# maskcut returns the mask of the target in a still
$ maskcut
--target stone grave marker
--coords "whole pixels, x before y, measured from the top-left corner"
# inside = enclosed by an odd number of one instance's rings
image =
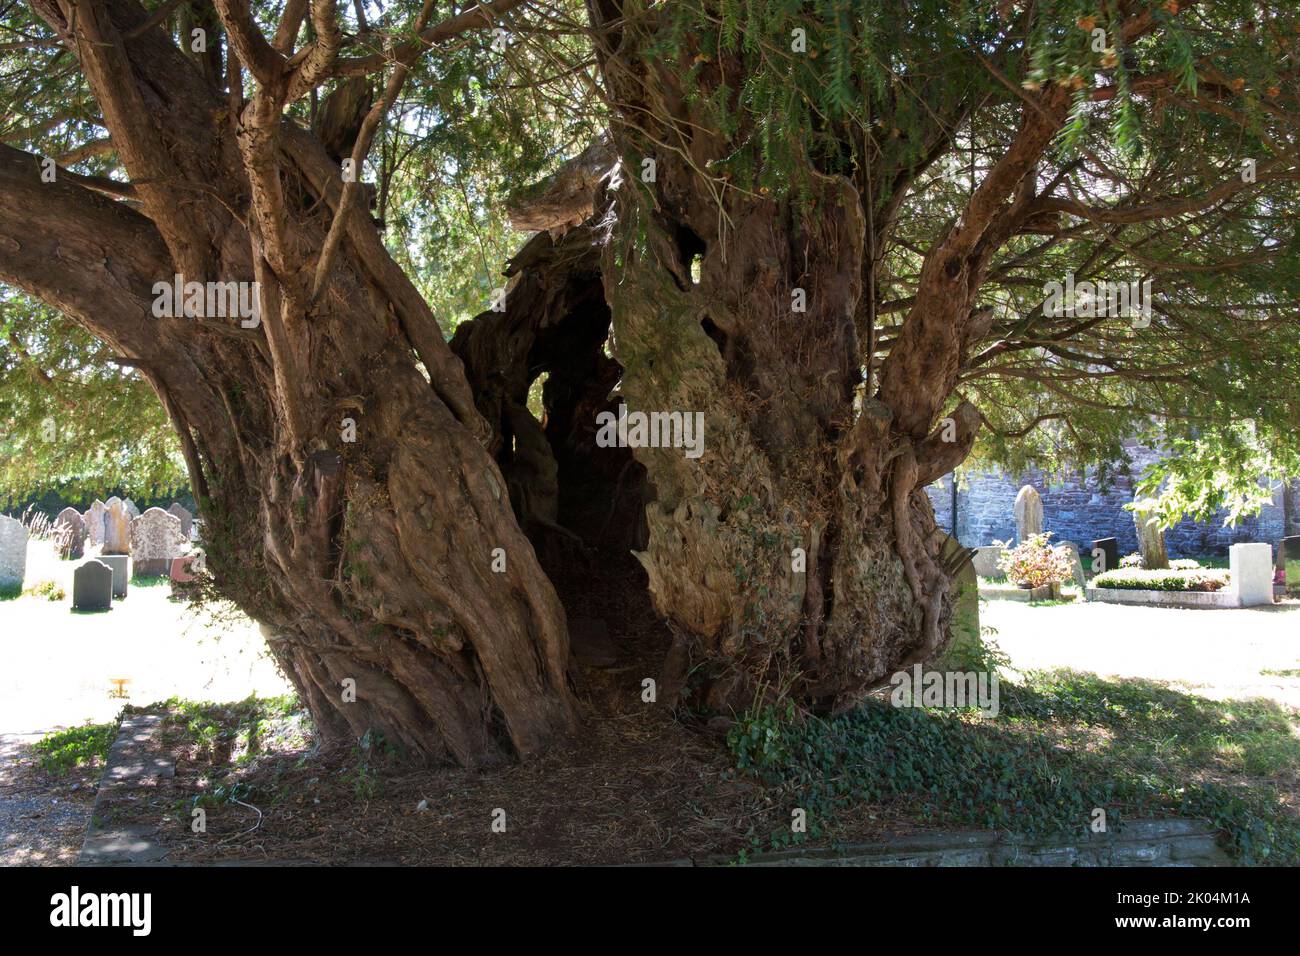
[[[1119,569],[1119,550],[1118,539],[1113,537],[1094,540],[1092,544],[1092,550],[1100,549],[1103,553],[1103,562],[1101,568],[1095,569],[1098,573]]]
[[[142,516],[133,519],[131,534],[131,554],[134,560],[134,572],[139,575],[155,576],[168,574],[172,559],[180,554],[185,548],[185,540],[181,533],[181,522],[179,518],[160,508],[149,508]]]
[[[81,611],[92,611],[105,610],[110,609],[113,595],[113,569],[98,559],[90,559],[75,569],[73,576],[73,609]]]
[[[1087,601],[1087,581],[1078,544],[1072,541],[1063,541],[1057,546],[1066,548],[1072,554],[1073,570],[1073,582],[1079,590],[1082,600]]]
[[[1169,561],[1164,539],[1164,531],[1159,526],[1151,509],[1149,498],[1136,502],[1132,512],[1140,551],[1145,569],[1169,569]]]
[[[196,580],[197,576],[194,572],[194,567],[199,557],[192,554],[175,557],[170,561],[169,572],[170,580],[174,583],[186,583]]]
[[[1236,596],[1241,607],[1273,604],[1273,562],[1271,545],[1261,543],[1239,543],[1231,546],[1229,550],[1230,589]]]
[[[25,574],[27,554],[28,531],[21,521],[7,516],[0,516],[0,594],[21,593]]]
[[[972,560],[964,563],[952,581],[950,589],[953,611],[949,624],[949,641],[945,650],[929,667],[939,670],[966,670],[985,655],[984,644],[979,619],[979,589],[976,569]],[[948,560],[964,547],[954,538],[946,534],[941,555],[943,560]]]
[[[185,507],[178,503],[172,503],[166,511],[180,519],[182,535],[187,541],[191,539],[193,516]]]
[[[1020,490],[1014,503],[1014,515],[1017,527],[1017,543],[1024,543],[1029,537],[1043,533],[1043,507],[1040,495],[1031,485],[1025,485]]]
[[[110,567],[113,573],[112,590],[114,599],[123,599],[127,596],[128,586],[132,571],[130,555],[120,554],[122,555],[100,554],[96,559]]]
[[[122,502],[133,519],[140,516],[141,513],[136,505],[131,499],[127,498]]]
[[[972,563],[975,572],[978,576],[991,579],[1002,577],[1005,573],[997,566],[1005,549],[998,545],[978,547]]]
[[[121,500],[111,499],[106,506],[105,521],[105,536],[103,553],[110,555],[129,555],[131,550],[131,517]]]
[[[77,560],[83,556],[87,531],[85,521],[80,513],[75,508],[67,507],[56,516],[55,533],[59,546],[60,558]]]
[[[1284,578],[1287,595],[1293,597],[1300,597],[1300,536],[1291,536],[1281,539],[1278,546],[1278,563],[1284,573]]]
[[[92,547],[102,547],[104,540],[105,519],[106,507],[105,503],[96,499],[83,515],[86,525],[88,538]]]

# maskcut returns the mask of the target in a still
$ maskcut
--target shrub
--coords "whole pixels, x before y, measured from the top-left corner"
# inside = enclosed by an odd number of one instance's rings
[[[37,755],[43,768],[52,773],[63,774],[75,767],[86,766],[104,760],[117,734],[118,722],[91,724],[49,733],[31,747]]]
[[[1143,561],[1140,553],[1131,553],[1121,558],[1119,564],[1121,569],[1134,568],[1143,568]]]
[[[1174,559],[1169,562],[1171,570],[1199,570],[1203,566],[1195,559]]]
[[[1002,555],[999,565],[1010,581],[1020,587],[1035,588],[1061,582],[1071,577],[1073,573],[1073,557],[1070,549],[1063,547],[1053,547],[1048,544],[1051,532],[1031,536],[1025,541]]]
[[[1187,591],[1210,592],[1219,591],[1228,584],[1228,572],[1214,569],[1200,569],[1180,570],[1171,568],[1167,570],[1121,569],[1102,573],[1092,579],[1093,587],[1105,588],[1172,591]]]
[[[50,580],[41,580],[27,589],[27,593],[37,597],[43,597],[52,602],[62,601],[66,596],[65,589],[55,582]]]

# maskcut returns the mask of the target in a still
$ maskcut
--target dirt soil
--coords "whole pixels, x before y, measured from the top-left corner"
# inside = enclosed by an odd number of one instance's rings
[[[102,763],[74,769],[63,775],[46,772],[29,748],[40,738],[39,734],[0,734],[0,866],[39,866],[70,865],[76,862],[90,817],[98,781],[103,771]]]

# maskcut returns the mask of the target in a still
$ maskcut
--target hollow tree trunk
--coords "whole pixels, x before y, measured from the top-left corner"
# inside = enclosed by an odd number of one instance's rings
[[[204,547],[219,590],[265,624],[272,650],[328,739],[344,740],[375,731],[415,755],[477,765],[536,752],[574,727],[564,610],[512,512],[507,482],[486,447],[491,432],[476,410],[464,372],[416,290],[388,256],[367,213],[353,206],[340,250],[316,295],[311,282],[342,187],[337,165],[316,139],[281,116],[288,70],[261,71],[266,81],[249,102],[233,102],[158,29],[128,36],[148,14],[135,0],[94,0],[71,9],[51,0],[35,0],[36,9],[61,33],[74,35],[84,71],[132,181],[140,213],[66,180],[42,184],[35,157],[0,150],[0,218],[6,235],[3,278],[66,310],[151,381],[179,432],[206,532]],[[259,282],[261,325],[248,330],[235,318],[152,317],[152,285],[176,274],[188,281]],[[232,34],[238,29],[238,3],[219,6]],[[267,51],[248,46],[242,59],[251,64]]]
[[[973,441],[979,416],[968,403],[955,408],[949,428],[936,428],[970,344],[987,329],[988,317],[972,307],[995,230],[1013,228],[1001,201],[1031,170],[1028,161],[997,171],[972,203],[972,213],[928,255],[913,309],[875,387],[864,385],[861,369],[869,363],[854,323],[863,286],[867,220],[859,190],[845,177],[825,175],[807,158],[792,174],[808,186],[803,202],[736,189],[717,171],[736,148],[696,110],[725,81],[735,91],[743,65],[720,51],[685,48],[680,62],[669,62],[653,47],[659,13],[609,0],[588,0],[602,37],[599,59],[620,116],[613,139],[623,174],[602,265],[624,395],[632,412],[704,412],[705,437],[703,457],[690,461],[679,448],[639,448],[634,453],[649,475],[648,544],[640,553],[655,603],[676,632],[665,688],[670,701],[685,691],[711,709],[740,708],[775,693],[790,694],[822,711],[841,711],[900,668],[940,653],[946,641],[951,579],[969,552],[945,552],[924,487],[963,460]],[[694,95],[686,97],[680,79],[699,63]]]

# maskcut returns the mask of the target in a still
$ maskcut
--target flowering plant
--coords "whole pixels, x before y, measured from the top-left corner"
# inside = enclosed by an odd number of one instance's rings
[[[1061,582],[1071,577],[1073,573],[1073,561],[1070,549],[1062,546],[1053,547],[1048,544],[1051,531],[1031,536],[1011,550],[1004,552],[998,566],[1004,571],[1011,582],[1023,588],[1035,588]]]

